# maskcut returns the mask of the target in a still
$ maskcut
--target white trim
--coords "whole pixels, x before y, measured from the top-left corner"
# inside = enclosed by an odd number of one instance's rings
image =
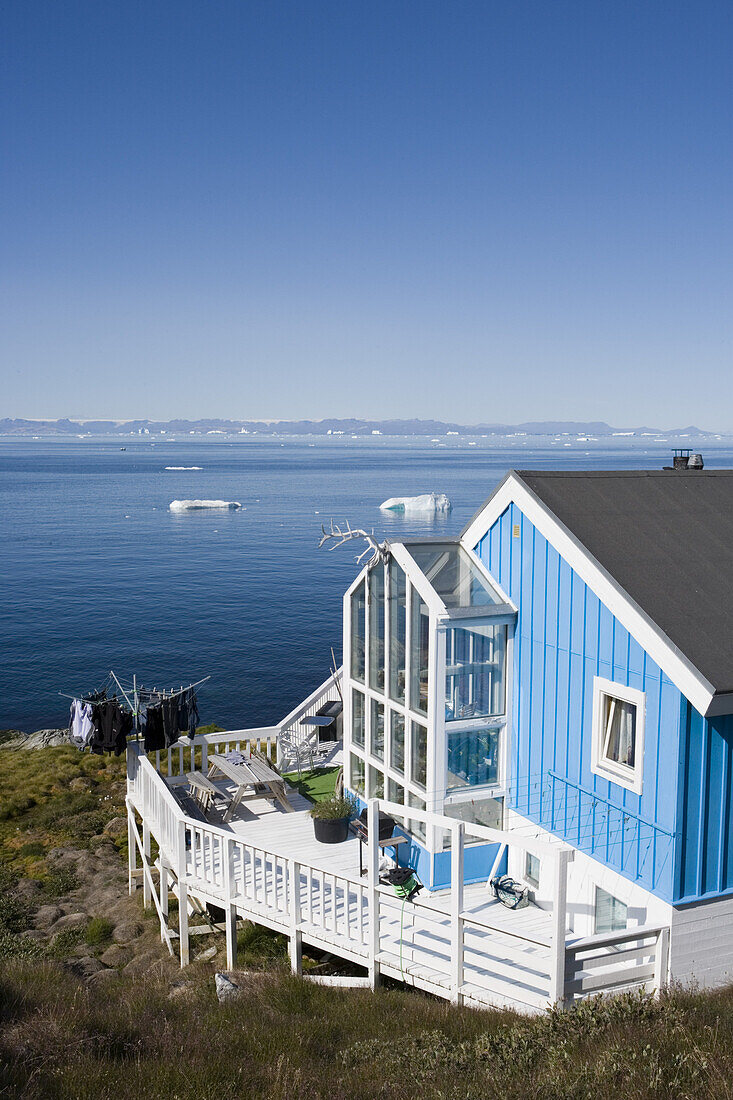
[[[512,470],[462,533],[461,542],[473,549],[510,505],[514,503],[612,613],[701,714],[718,713],[714,687],[583,545],[526,484],[516,472]]]
[[[626,685],[595,676],[593,682],[592,738],[591,755],[591,771],[602,778],[624,787],[640,796],[643,788],[644,736],[646,705],[645,693]],[[601,700],[606,696],[629,703],[636,708],[634,759],[634,768],[608,760],[605,756],[602,742],[605,734],[602,725],[603,708]]]

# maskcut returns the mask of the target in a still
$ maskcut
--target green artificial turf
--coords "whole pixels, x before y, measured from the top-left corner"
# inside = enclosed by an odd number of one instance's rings
[[[301,778],[297,772],[289,773],[284,776],[285,780],[301,794],[314,803],[328,798],[334,791],[336,777],[340,767],[329,767],[331,768],[316,769],[302,772]]]

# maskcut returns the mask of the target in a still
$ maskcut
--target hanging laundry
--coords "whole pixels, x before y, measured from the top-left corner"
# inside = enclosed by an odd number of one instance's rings
[[[179,738],[178,719],[179,707],[178,696],[173,696],[163,700],[161,704],[163,717],[163,730],[167,747],[177,742]]]
[[[179,694],[178,728],[179,732],[185,733],[192,737],[194,736],[199,719],[199,714],[195,692],[192,687]]]
[[[94,732],[92,717],[92,706],[89,702],[79,699],[74,699],[71,704],[69,733],[72,744],[80,750],[87,748]]]
[[[194,689],[189,689],[189,702],[188,715],[189,717],[188,732],[191,739],[195,736],[197,727],[200,720],[196,694]]]
[[[92,718],[94,730],[90,743],[91,750],[95,753],[114,752],[118,755],[125,751],[128,734],[132,732],[133,723],[132,716],[129,712],[123,711],[117,698],[98,703],[92,704]]]
[[[144,747],[146,752],[157,751],[166,748],[166,741],[164,732],[162,704],[147,703],[146,708],[146,716],[144,732]]]

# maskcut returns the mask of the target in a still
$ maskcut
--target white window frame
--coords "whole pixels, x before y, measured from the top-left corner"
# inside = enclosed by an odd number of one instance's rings
[[[629,928],[629,917],[628,913],[629,907],[628,903],[619,898],[604,888],[597,885],[594,886],[593,901],[593,935],[609,935],[617,931],[619,932]],[[623,926],[620,925],[613,929],[599,932],[597,927],[598,919],[598,897],[599,891],[605,894],[616,903],[623,906],[626,912],[626,920]]]
[[[539,888],[541,872],[541,858],[528,851],[525,854],[524,879],[532,886]],[[530,871],[530,860],[536,861],[537,867],[537,874],[533,875]]]
[[[644,692],[622,684],[599,677],[594,677],[593,688],[592,742],[591,757],[591,772],[613,782],[639,795],[642,795],[643,779],[644,737],[646,703],[646,697]],[[608,759],[604,754],[605,729],[603,727],[603,700],[606,695],[633,705],[636,709],[635,738],[635,764],[633,768]]]

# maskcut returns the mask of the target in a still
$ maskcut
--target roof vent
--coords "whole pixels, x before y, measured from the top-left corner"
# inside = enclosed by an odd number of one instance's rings
[[[673,452],[673,465],[663,467],[664,470],[672,470],[676,471],[687,470],[702,470],[704,466],[703,458],[702,454],[692,452],[688,449],[675,449]]]
[[[688,468],[690,453],[689,449],[675,449],[673,452],[673,467],[664,467],[665,469],[684,470]]]

